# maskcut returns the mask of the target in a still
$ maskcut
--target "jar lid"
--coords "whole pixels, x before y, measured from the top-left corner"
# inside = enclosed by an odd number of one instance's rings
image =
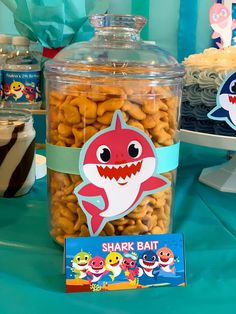
[[[52,72],[56,74],[74,76],[93,77],[110,76],[141,79],[152,79],[157,78],[161,79],[183,77],[185,72],[183,66],[179,64],[175,58],[152,42],[145,42],[140,39],[140,32],[146,22],[145,16],[103,14],[101,15],[94,15],[90,17],[90,22],[95,30],[95,35],[93,39],[87,42],[75,43],[61,50],[54,58],[46,63],[46,75]]]
[[[28,38],[21,36],[14,36],[12,39],[12,44],[15,45],[21,45],[25,46],[23,45],[27,46],[31,43],[30,42]]]
[[[2,34],[0,34],[0,44],[7,44],[11,43],[11,36],[6,35]]]
[[[10,109],[0,108],[0,124],[5,124],[3,123],[11,121],[14,122],[19,121],[23,122],[27,122],[31,120],[32,120],[32,115],[30,111],[26,109]]]

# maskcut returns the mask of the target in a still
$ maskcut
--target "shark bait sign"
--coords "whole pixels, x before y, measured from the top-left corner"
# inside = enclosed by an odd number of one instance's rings
[[[158,286],[183,286],[186,284],[185,271],[185,262],[183,244],[183,236],[180,234],[168,234],[164,235],[156,235],[96,237],[65,238],[65,263],[66,285],[66,292],[93,292],[113,290],[133,289],[137,289]]]
[[[83,182],[75,188],[74,192],[78,199],[79,203],[87,218],[88,227],[91,235],[98,235],[108,221],[118,219],[130,213],[142,200],[147,195],[157,192],[170,186],[170,181],[163,176],[154,174],[157,167],[158,162],[153,143],[145,133],[137,129],[126,124],[120,111],[118,109],[114,114],[111,126],[104,130],[97,133],[83,146],[78,163],[79,169]]]

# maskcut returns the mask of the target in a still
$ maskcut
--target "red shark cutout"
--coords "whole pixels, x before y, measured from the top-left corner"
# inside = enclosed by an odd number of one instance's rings
[[[84,182],[78,186],[75,190],[79,203],[87,218],[88,227],[91,235],[98,235],[106,223],[106,222],[123,217],[133,210],[142,200],[145,196],[155,192],[168,186],[171,183],[164,177],[154,175],[156,167],[156,161],[155,148],[151,141],[144,132],[125,124],[121,112],[117,111],[114,115],[112,123],[110,127],[98,133],[89,140],[84,146],[80,161],[80,172]],[[102,200],[102,206],[96,201],[96,197]]]

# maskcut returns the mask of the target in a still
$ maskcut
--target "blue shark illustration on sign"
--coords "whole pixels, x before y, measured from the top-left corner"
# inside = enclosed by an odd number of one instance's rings
[[[208,118],[219,121],[225,121],[232,129],[236,130],[236,72],[232,72],[229,76],[228,75],[221,85],[218,91],[216,99],[216,107],[208,113]]]
[[[157,283],[157,276],[159,273],[159,268],[158,257],[156,253],[152,250],[148,250],[139,255],[138,261],[139,271],[139,283],[141,284],[148,285],[152,284]]]

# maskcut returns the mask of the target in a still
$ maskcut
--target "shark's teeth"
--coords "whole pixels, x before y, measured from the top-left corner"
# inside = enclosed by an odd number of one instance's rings
[[[100,166],[104,169],[104,168],[108,166],[106,165],[101,164]]]
[[[138,160],[140,161],[137,161],[129,163],[117,165],[100,165],[102,164],[97,165],[97,168],[99,173],[101,177],[108,178],[109,178],[111,181],[114,177],[117,182],[121,177],[124,180],[136,175],[140,170],[142,165],[143,160]]]
[[[235,104],[236,102],[236,95],[229,95],[231,94],[228,95],[229,99],[230,103],[231,103]]]

